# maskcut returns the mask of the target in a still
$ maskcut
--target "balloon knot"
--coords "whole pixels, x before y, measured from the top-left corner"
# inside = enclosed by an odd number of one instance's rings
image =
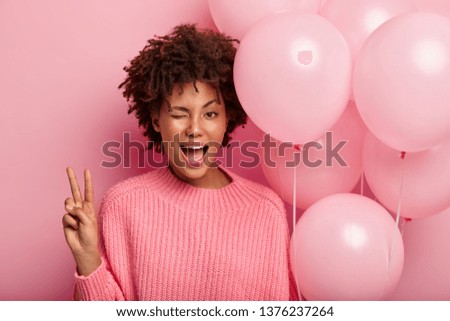
[[[410,222],[413,220],[410,218],[404,218],[405,222]]]
[[[405,159],[406,152],[402,151],[400,156],[402,160]]]

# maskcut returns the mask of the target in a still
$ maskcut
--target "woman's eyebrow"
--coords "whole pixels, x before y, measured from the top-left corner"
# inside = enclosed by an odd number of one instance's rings
[[[171,106],[172,109],[176,109],[182,111],[187,112],[190,110],[187,107],[175,105],[176,106]],[[202,109],[207,107],[213,103],[216,102],[218,103],[217,99],[212,99],[214,100],[211,100],[206,103],[202,106]]]
[[[185,107],[181,106],[171,106],[171,109],[169,110],[177,109],[175,110],[179,110],[185,112],[189,112],[189,109]]]
[[[220,104],[217,99],[217,98],[214,99],[206,103],[202,108],[206,108],[207,107],[213,103],[215,102],[219,104]]]

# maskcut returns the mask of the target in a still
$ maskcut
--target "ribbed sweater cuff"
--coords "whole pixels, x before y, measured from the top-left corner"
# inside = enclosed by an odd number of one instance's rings
[[[102,294],[107,286],[107,272],[106,267],[103,258],[100,265],[93,273],[87,276],[82,276],[75,272],[75,291],[77,292],[79,300],[101,300]]]

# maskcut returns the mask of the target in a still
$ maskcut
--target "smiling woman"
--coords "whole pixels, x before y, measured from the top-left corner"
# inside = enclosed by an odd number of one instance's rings
[[[148,44],[126,68],[127,78],[119,87],[124,89],[124,96],[131,102],[129,113],[136,112],[136,116],[150,141],[149,147],[168,154],[168,166],[123,181],[112,187],[103,198],[98,216],[94,212],[92,179],[89,170],[85,172],[85,194],[83,198],[72,168],[67,169],[73,197],[66,199],[66,214],[63,218],[65,236],[77,264],[75,297],[84,300],[298,300],[298,294],[289,265],[289,235],[284,204],[278,196],[268,188],[245,179],[217,165],[215,159],[220,148],[228,144],[230,135],[237,126],[245,124],[247,117],[237,98],[233,82],[234,40],[222,34],[207,30],[198,30],[194,25],[179,25],[168,35],[149,40]]]

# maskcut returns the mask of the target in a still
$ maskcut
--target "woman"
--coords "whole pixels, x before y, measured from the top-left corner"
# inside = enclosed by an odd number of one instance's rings
[[[168,35],[150,40],[144,49],[124,68],[128,75],[119,88],[124,88],[124,95],[130,103],[129,113],[134,112],[150,141],[149,147],[168,154],[168,166],[122,181],[110,189],[103,198],[98,217],[94,213],[92,180],[89,171],[85,170],[85,195],[83,200],[73,169],[67,169],[73,197],[66,199],[63,223],[66,239],[77,265],[75,288],[75,298],[86,300],[298,300],[297,292],[289,267],[288,251],[289,237],[283,201],[270,189],[240,177],[216,165],[214,159],[220,147],[227,145],[231,134],[237,126],[245,124],[247,117],[237,98],[233,82],[234,40],[222,34],[207,30],[199,30],[193,25],[179,25]]]

